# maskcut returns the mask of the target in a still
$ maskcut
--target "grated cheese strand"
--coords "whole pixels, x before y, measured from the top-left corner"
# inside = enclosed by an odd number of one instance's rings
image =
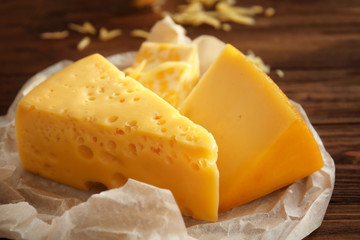
[[[41,38],[44,39],[51,39],[49,40],[55,39],[53,40],[59,39],[63,39],[69,36],[69,31],[65,30],[66,31],[49,32],[47,32],[41,33]]]
[[[283,78],[285,74],[284,73],[282,70],[278,69],[276,69],[275,72],[280,78]]]
[[[122,34],[122,30],[120,29],[116,29],[110,30],[110,31],[103,27],[101,27],[99,33],[99,39],[102,41],[107,41],[115,38],[121,35]]]
[[[275,12],[274,8],[267,8],[264,13],[266,17],[272,17],[275,13]]]
[[[86,21],[81,25],[73,23],[69,23],[68,27],[72,30],[83,34],[92,34],[92,35],[96,34],[96,29],[90,22]]]
[[[270,73],[270,66],[265,64],[264,64],[263,60],[259,57],[255,55],[253,51],[249,50],[247,55],[246,56],[248,60],[252,62],[259,68],[264,72],[268,74]]]
[[[131,31],[131,36],[136,37],[138,37],[146,39],[148,38],[149,32],[146,31],[141,29],[135,29]]]
[[[80,51],[84,50],[87,46],[88,47],[91,41],[89,37],[87,36],[83,38],[77,45],[77,49]]]

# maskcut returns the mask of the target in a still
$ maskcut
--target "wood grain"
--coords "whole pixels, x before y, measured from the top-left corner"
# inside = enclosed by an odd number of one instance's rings
[[[232,32],[219,31],[207,26],[194,27],[190,26],[186,27],[189,36],[193,38],[203,34],[214,35],[246,52],[250,49],[274,69],[284,70],[285,78],[279,78],[273,71],[270,75],[289,97],[303,106],[336,164],[336,182],[334,192],[321,227],[311,234],[307,239],[360,239],[360,2],[355,0],[339,1],[334,0],[312,1],[268,0],[251,1],[238,1],[239,5],[248,6],[256,4],[276,8],[276,15],[270,18],[259,16],[255,25],[250,27],[232,24]],[[0,5],[0,115],[5,114],[20,87],[35,73],[63,59],[75,60],[97,51],[106,56],[124,51],[137,50],[143,40],[130,37],[130,31],[135,28],[147,30],[161,17],[146,9],[138,10],[130,8],[128,1],[118,0],[89,1],[81,0],[74,1],[66,0],[61,1],[39,0],[30,1],[22,0],[1,0]],[[66,29],[69,22],[81,23],[90,20],[96,27],[119,28],[123,30],[123,36],[104,43],[93,36],[90,46],[81,52],[76,50],[76,45],[83,35],[72,32],[69,38],[62,40],[40,40],[40,33],[47,31],[58,31]],[[168,11],[175,11],[177,4],[185,1],[166,1],[164,6]]]

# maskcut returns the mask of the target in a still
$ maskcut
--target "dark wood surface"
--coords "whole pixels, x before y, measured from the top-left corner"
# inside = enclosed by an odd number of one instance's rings
[[[312,123],[315,127],[336,164],[336,184],[328,209],[321,227],[310,235],[307,239],[360,239],[360,1],[351,0],[341,1],[332,0],[278,1],[254,0],[256,1],[238,1],[238,5],[247,6],[257,4],[267,7],[274,7],[277,13],[271,18],[259,16],[255,25],[250,27],[232,24],[232,32],[219,31],[207,26],[196,27],[186,26],[188,35],[193,38],[202,34],[214,35],[245,52],[250,49],[274,69],[282,69],[286,75],[282,79],[272,72],[270,76],[290,98],[301,104],[307,112]],[[139,10],[129,9],[126,2],[121,0],[105,0],[99,1],[77,0],[52,1],[48,0],[0,0],[0,115],[4,115],[20,87],[35,73],[63,59],[76,60],[97,51],[106,56],[124,51],[137,50],[143,40],[130,37],[130,31],[135,28],[149,29],[160,17],[147,9]],[[76,45],[83,35],[72,32],[69,38],[62,40],[40,40],[40,33],[48,31],[57,31],[66,29],[68,22],[81,23],[90,20],[97,28],[104,26],[110,29],[120,27],[123,31],[123,36],[104,43],[93,37],[91,45],[83,51],[76,51]],[[164,4],[167,10],[174,11],[176,4],[184,1],[168,1]]]

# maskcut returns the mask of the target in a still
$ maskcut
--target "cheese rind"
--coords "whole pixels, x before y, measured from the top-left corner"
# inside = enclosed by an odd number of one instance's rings
[[[16,137],[20,156],[25,169],[62,183],[86,190],[94,183],[100,182],[110,188],[122,186],[128,177],[171,190],[183,214],[206,220],[216,220],[218,207],[218,172],[216,164],[217,154],[217,146],[211,134],[182,115],[165,101],[133,79],[126,76],[100,55],[95,54],[78,61],[55,74],[28,93],[19,103],[16,114]]]
[[[129,76],[135,79],[154,92],[176,108],[181,104],[190,92],[197,82],[199,77],[199,64],[197,47],[194,45],[188,45],[164,43],[144,42],[140,48],[134,63],[131,67],[125,70],[125,73]]]
[[[264,73],[254,65],[240,52],[228,44],[217,59],[205,74],[180,108],[180,112],[205,128],[213,134],[217,142],[219,150],[217,163],[220,174],[220,196],[219,211],[224,211],[255,199],[296,181],[320,169],[324,164],[317,144],[305,123],[286,97],[274,82]]]

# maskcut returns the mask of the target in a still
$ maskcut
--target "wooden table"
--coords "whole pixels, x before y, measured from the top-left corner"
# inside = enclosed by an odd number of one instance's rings
[[[258,16],[255,26],[245,26],[232,24],[232,31],[226,32],[206,26],[195,27],[187,26],[188,35],[193,38],[202,34],[214,35],[246,52],[250,49],[274,69],[281,69],[286,74],[282,79],[272,71],[270,75],[289,97],[302,105],[307,112],[312,123],[320,135],[328,151],[336,162],[336,185],[325,218],[321,227],[310,235],[307,239],[360,239],[360,2],[355,0],[339,1],[332,0],[316,1],[256,0],[254,1],[239,1],[238,5],[247,6],[256,4],[275,8],[276,14],[270,18]],[[63,59],[75,60],[93,53],[98,52],[106,56],[116,53],[132,50],[137,50],[143,39],[130,37],[130,30],[137,28],[148,30],[161,17],[147,9],[130,11],[128,6],[123,5],[128,1],[116,0],[90,1],[86,0],[70,1],[71,0],[55,1],[0,0],[0,114],[4,115],[20,87],[35,73]],[[89,47],[82,51],[76,51],[76,45],[84,35],[72,32],[69,37],[63,40],[42,40],[39,35],[43,32],[65,30],[69,22],[78,23],[90,20],[97,28],[104,26],[109,29],[120,28],[124,31],[121,37],[103,43],[94,36]],[[175,11],[175,5],[183,1],[166,1],[164,6],[166,10]]]

